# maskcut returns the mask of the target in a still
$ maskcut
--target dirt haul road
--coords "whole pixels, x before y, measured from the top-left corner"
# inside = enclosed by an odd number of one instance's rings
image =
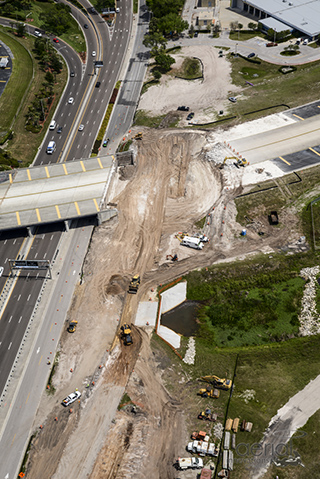
[[[245,243],[239,239],[240,226],[235,221],[236,210],[231,199],[242,189],[225,189],[223,177],[229,171],[219,170],[215,164],[206,160],[203,149],[207,141],[203,132],[169,132],[162,130],[145,132],[143,140],[138,144],[137,167],[125,167],[121,174],[125,181],[119,181],[114,187],[112,203],[116,204],[119,212],[118,218],[96,229],[91,244],[84,267],[84,283],[77,288],[68,320],[77,319],[79,323],[75,334],[62,336],[59,363],[54,379],[55,396],[44,395],[34,425],[37,430],[40,424],[45,425],[32,444],[26,478],[40,479],[46,470],[46,476],[58,479],[76,474],[78,479],[90,477],[123,478],[137,477],[174,478],[175,472],[172,463],[174,457],[183,454],[187,438],[184,434],[184,417],[177,410],[177,402],[165,390],[153,364],[147,335],[136,328],[133,333],[134,345],[127,348],[118,344],[110,355],[108,349],[113,340],[120,318],[122,322],[134,322],[138,301],[149,299],[150,290],[193,269],[206,266],[224,258],[229,258],[283,244],[288,241],[292,229],[296,230],[293,216],[287,215],[282,228],[261,238],[256,232],[249,233]],[[206,226],[212,240],[201,252],[180,246],[174,235],[177,231],[192,231],[195,222],[214,208],[212,224]],[[117,407],[126,387],[139,407],[138,420],[131,420],[130,411],[126,420],[118,418]],[[83,393],[80,406],[75,403],[72,414],[61,406],[61,399],[78,387]],[[137,295],[126,294],[130,277],[137,272],[142,276],[142,285]],[[178,252],[179,262],[171,263],[165,260],[166,255]],[[111,423],[116,416],[116,424]]]

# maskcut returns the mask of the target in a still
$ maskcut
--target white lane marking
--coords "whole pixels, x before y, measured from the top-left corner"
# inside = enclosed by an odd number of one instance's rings
[[[22,319],[22,316],[20,316],[18,323],[20,323]]]
[[[14,246],[16,242],[16,238],[13,243]]]
[[[31,295],[30,293],[28,297],[27,300],[28,302],[30,299]]]
[[[4,246],[7,242],[7,238],[4,242]]]
[[[20,294],[17,300],[18,302],[20,300],[21,296],[21,294]]]
[[[38,354],[40,352],[40,348],[39,346],[36,353]]]
[[[50,242],[53,238],[54,236],[53,233],[50,239]]]
[[[6,258],[4,264],[6,264],[8,260],[8,258]]]
[[[8,350],[10,350],[12,343],[11,341],[8,348]]]
[[[46,258],[47,252],[43,255],[44,260]]]
[[[9,324],[11,321],[13,316],[11,315],[9,319]]]

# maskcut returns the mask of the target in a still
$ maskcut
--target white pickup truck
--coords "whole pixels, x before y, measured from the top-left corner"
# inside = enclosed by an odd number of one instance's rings
[[[193,469],[202,469],[203,467],[203,460],[200,458],[196,458],[192,457],[190,458],[179,458],[177,461],[177,465],[180,470],[185,470],[190,468]]]

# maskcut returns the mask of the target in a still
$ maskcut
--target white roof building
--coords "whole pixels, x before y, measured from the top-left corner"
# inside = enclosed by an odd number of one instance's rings
[[[296,30],[312,38],[316,36],[320,33],[320,0],[232,0],[232,8],[236,8],[250,14],[258,21],[263,21],[266,17],[271,17],[286,25],[291,29]]]

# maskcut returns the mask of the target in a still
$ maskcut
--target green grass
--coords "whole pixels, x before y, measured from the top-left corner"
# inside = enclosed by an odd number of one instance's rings
[[[206,217],[203,217],[203,218],[196,222],[195,225],[197,228],[202,229],[204,226],[206,221]]]
[[[17,113],[24,99],[25,92],[28,90],[33,74],[33,61],[26,48],[21,44],[19,40],[5,33],[1,27],[0,32],[0,38],[11,50],[14,56],[12,73],[8,83],[0,99],[0,111],[2,112],[0,116],[0,134],[6,133],[10,128]]]
[[[139,126],[146,126],[152,128],[156,128],[158,127],[165,116],[166,115],[157,116],[151,117],[153,116],[149,116],[147,112],[143,110],[138,110],[136,113],[134,120],[134,125]]]
[[[185,58],[179,70],[174,72],[176,77],[183,78],[189,80],[196,79],[202,77],[202,68],[201,63],[198,59],[194,58],[186,57],[188,58]]]
[[[135,15],[138,11],[138,0],[133,0],[133,12]]]
[[[313,202],[312,207],[313,224],[315,245],[318,249],[320,246],[320,201],[315,203],[314,204]]]
[[[258,36],[260,35],[260,32],[243,32],[239,31],[241,32],[230,32],[229,37],[232,40],[238,41],[237,40],[241,41],[245,41]]]

